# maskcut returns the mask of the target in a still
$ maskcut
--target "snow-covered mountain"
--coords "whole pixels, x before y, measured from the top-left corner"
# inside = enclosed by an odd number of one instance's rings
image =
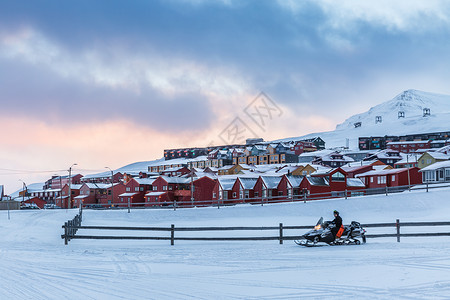
[[[450,96],[437,94],[414,90],[406,90],[392,99],[369,109],[369,111],[355,115],[349,118],[342,123],[336,126],[336,130],[345,129],[353,129],[355,123],[360,122],[362,127],[373,127],[371,126],[386,127],[381,124],[388,124],[396,126],[410,126],[419,123],[421,127],[424,120],[430,120],[434,121],[434,117],[442,113],[450,113]],[[423,118],[423,110],[427,108],[430,109],[430,118]],[[379,116],[383,119],[381,123],[376,124],[376,117]],[[399,118],[399,112],[404,112],[404,118]],[[450,125],[450,118],[447,124]]]
[[[297,140],[319,136],[326,142],[326,147],[339,147],[348,145],[350,149],[357,149],[358,145],[358,138],[362,136],[374,136],[397,135],[446,131],[450,131],[450,95],[443,95],[415,90],[408,90],[401,93],[392,99],[371,108],[366,112],[352,116],[336,126],[336,130],[327,132],[314,133],[299,137],[284,139],[282,140]],[[424,109],[430,109],[430,115],[424,117]],[[381,122],[376,122],[376,117],[381,117]],[[404,116],[399,118],[401,111]],[[360,123],[359,128],[354,125]]]

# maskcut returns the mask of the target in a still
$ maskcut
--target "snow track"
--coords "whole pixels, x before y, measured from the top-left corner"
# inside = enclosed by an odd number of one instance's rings
[[[5,212],[0,212],[0,299],[300,299],[363,299],[448,299],[450,292],[450,238],[403,238],[400,244],[394,238],[369,239],[366,245],[310,248],[300,247],[289,241],[281,245],[274,241],[248,242],[217,242],[177,241],[174,247],[166,241],[136,241],[72,240],[66,247],[60,237],[62,223],[73,216],[77,211],[51,210],[45,211],[14,211],[9,222]],[[317,201],[313,203],[282,204],[278,205],[229,207],[218,210],[208,208],[171,211],[141,210],[128,214],[124,211],[85,211],[83,224],[90,225],[167,226],[172,223],[182,226],[224,226],[231,225],[254,226],[270,226],[282,222],[287,225],[300,225],[313,224],[319,216],[330,217],[332,209],[340,209],[346,223],[353,219],[366,223],[377,222],[391,222],[397,218],[406,221],[448,220],[450,190],[429,192],[410,192],[389,196],[374,196],[341,200]]]

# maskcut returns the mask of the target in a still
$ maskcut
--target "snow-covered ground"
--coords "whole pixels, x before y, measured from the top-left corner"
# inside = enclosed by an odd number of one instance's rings
[[[76,214],[76,210],[44,210],[40,211],[13,211],[8,221],[6,211],[0,211],[0,299],[299,299],[348,299],[448,299],[450,295],[450,238],[403,238],[400,244],[394,238],[369,239],[366,245],[305,248],[288,241],[280,246],[277,241],[243,242],[218,242],[176,241],[174,246],[170,246],[168,241],[71,240],[66,247],[60,237],[62,230],[61,225]],[[222,208],[202,208],[171,210],[133,210],[129,215],[126,210],[108,211],[85,210],[83,225],[164,226],[172,224],[178,226],[275,226],[281,222],[286,225],[313,225],[321,215],[330,220],[333,209],[340,210],[345,224],[354,219],[363,223],[405,221],[444,221],[450,219],[450,188],[429,191],[415,191],[386,196],[382,195],[345,199],[260,206],[241,206]],[[261,232],[247,232],[243,235],[261,235]],[[432,228],[418,228],[417,231],[435,230]],[[305,231],[292,231],[284,234],[297,234]],[[394,228],[382,230],[393,232]],[[369,234],[376,231],[369,228]],[[80,229],[79,234],[87,234]],[[416,231],[408,227],[409,232]]]

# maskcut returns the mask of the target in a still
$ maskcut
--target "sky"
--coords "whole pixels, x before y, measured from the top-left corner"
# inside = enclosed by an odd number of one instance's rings
[[[407,89],[414,89],[450,95],[450,3],[446,1],[333,1],[329,0],[277,1],[190,0],[146,1],[97,1],[1,0],[0,5],[0,162],[0,185],[4,183],[6,193],[11,193],[25,183],[43,181],[55,174],[66,174],[72,163],[78,163],[73,171],[86,174],[118,168],[129,163],[161,158],[166,148],[225,144],[237,140],[228,134],[230,128],[245,128],[239,138],[258,136],[268,140],[332,130],[347,118],[388,100]]]

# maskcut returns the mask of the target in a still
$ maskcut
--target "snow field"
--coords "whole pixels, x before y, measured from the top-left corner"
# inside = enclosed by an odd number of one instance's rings
[[[367,245],[305,248],[286,240],[281,246],[277,241],[230,242],[175,241],[175,247],[166,241],[71,240],[67,247],[59,236],[63,233],[61,225],[76,214],[77,210],[45,210],[41,211],[12,211],[10,221],[5,211],[0,211],[0,299],[239,299],[347,299],[353,297],[379,299],[448,299],[450,295],[450,238],[403,238],[399,244],[395,238],[369,239]],[[180,227],[207,226],[265,226],[314,224],[320,216],[330,220],[333,209],[339,210],[346,224],[353,220],[363,223],[394,222],[397,218],[403,221],[449,221],[450,205],[450,189],[439,189],[428,192],[415,191],[386,196],[380,195],[354,198],[317,201],[306,203],[290,203],[262,206],[241,206],[218,208],[202,208],[171,210],[132,210],[129,215],[126,210],[85,210],[83,225],[148,226],[169,226],[173,224]],[[276,235],[278,232],[226,232],[229,236]],[[185,236],[221,236],[221,232],[187,232]],[[404,228],[402,232],[434,231],[439,228]],[[100,235],[124,234],[122,232],[98,231]],[[376,231],[394,232],[393,228],[381,228]],[[286,230],[285,235],[305,233]],[[84,232],[80,229],[79,234],[90,234],[95,231]],[[369,228],[368,233],[375,233],[375,228]],[[438,230],[450,231],[449,227]],[[145,232],[146,236],[155,232]]]

